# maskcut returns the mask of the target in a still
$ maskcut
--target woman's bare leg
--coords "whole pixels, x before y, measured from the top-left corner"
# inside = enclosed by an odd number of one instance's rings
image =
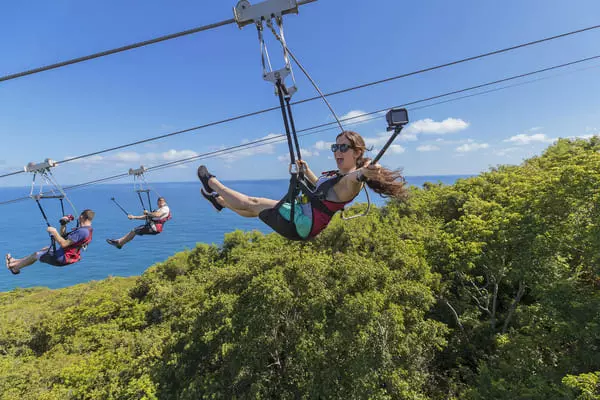
[[[263,210],[275,207],[279,201],[265,198],[251,197],[238,192],[225,186],[217,178],[213,177],[209,179],[209,184],[212,189],[220,195],[220,196],[228,206],[227,207],[238,213],[242,212],[249,213],[243,216],[256,217]]]
[[[240,216],[247,217],[255,217],[259,215],[253,212],[249,211],[239,210],[234,208],[224,200],[221,196],[218,196],[215,198],[218,203],[225,208],[227,208],[240,215]]]

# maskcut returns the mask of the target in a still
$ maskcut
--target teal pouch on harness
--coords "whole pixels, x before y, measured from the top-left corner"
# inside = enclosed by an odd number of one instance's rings
[[[297,202],[294,206],[294,220],[293,222],[296,228],[297,233],[301,238],[306,239],[309,235],[311,231],[312,227],[312,218],[307,216],[303,212],[302,208]],[[290,203],[285,202],[279,207],[278,211],[281,216],[288,221],[290,221],[291,207]]]

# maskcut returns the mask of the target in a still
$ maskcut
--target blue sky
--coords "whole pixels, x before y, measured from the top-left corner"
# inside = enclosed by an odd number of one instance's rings
[[[59,160],[277,105],[272,86],[262,80],[259,47],[254,27],[228,26],[55,70],[0,83],[0,173],[18,170],[30,161],[38,162],[48,157]],[[568,4],[554,0],[460,1],[401,2],[396,0],[344,1],[323,0],[301,7],[300,14],[285,18],[287,43],[325,93],[489,51],[598,24],[600,1],[582,0]],[[496,92],[410,111],[412,123],[381,162],[388,167],[402,167],[406,175],[476,174],[498,164],[515,164],[540,152],[558,137],[583,137],[600,133],[600,60],[518,81],[536,81]],[[0,76],[231,18],[234,2],[210,0],[173,2],[108,0],[101,2],[61,1],[5,4],[0,19]],[[339,116],[368,112],[550,66],[600,54],[600,29],[534,46],[332,97],[330,101]],[[131,167],[155,165],[284,132],[279,112],[273,112],[58,166],[54,175],[65,184],[80,183],[127,171]],[[287,175],[286,146],[283,142],[204,161],[222,179],[256,179],[283,178]],[[335,140],[336,129],[300,138],[305,157],[315,172],[335,168],[326,144]],[[326,107],[320,100],[294,107],[298,130],[333,120]],[[193,181],[198,162],[154,172],[147,176],[152,181]],[[382,143],[385,126],[383,118],[351,127],[376,147]],[[295,67],[299,90],[294,100],[312,97],[317,93]],[[26,186],[31,178],[23,174],[0,180],[1,186]],[[273,41],[268,42],[273,64],[280,65],[280,52]]]

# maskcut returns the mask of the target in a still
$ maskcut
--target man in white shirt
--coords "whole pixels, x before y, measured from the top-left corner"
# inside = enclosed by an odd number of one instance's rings
[[[146,220],[146,223],[135,228],[124,236],[118,239],[107,239],[107,243],[120,249],[137,235],[155,235],[161,233],[165,222],[171,219],[171,212],[164,198],[160,196],[157,200],[157,204],[158,208],[154,211],[150,212],[144,209],[144,215],[140,216],[128,215],[129,220]]]

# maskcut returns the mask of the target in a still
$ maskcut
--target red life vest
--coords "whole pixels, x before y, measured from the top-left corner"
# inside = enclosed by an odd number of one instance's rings
[[[170,210],[167,216],[161,219],[157,220],[154,220],[150,221],[154,224],[154,228],[157,233],[161,233],[162,232],[164,223],[165,223],[171,219],[172,217]]]
[[[72,264],[78,262],[81,258],[80,254],[81,248],[82,248],[91,242],[92,238],[93,231],[92,227],[86,226],[80,227],[75,229],[89,229],[89,235],[84,239],[73,243],[63,249],[65,258],[65,264]],[[71,233],[75,231],[74,229]]]

